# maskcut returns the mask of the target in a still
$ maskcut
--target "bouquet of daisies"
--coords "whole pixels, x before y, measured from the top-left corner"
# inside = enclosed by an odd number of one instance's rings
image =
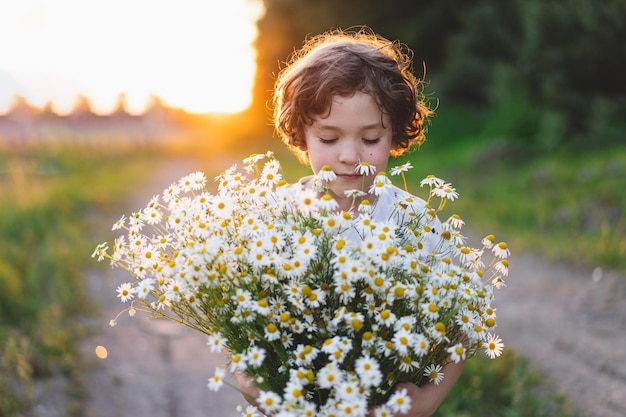
[[[229,362],[226,368],[217,368],[208,385],[214,391],[223,385],[225,372],[246,372],[260,389],[256,401],[263,412],[279,416],[364,416],[375,407],[380,414],[407,410],[411,402],[405,392],[394,390],[400,382],[439,383],[445,376],[441,370],[448,362],[465,360],[482,349],[492,358],[501,354],[502,342],[493,332],[497,324],[491,303],[508,270],[508,247],[490,235],[483,238],[481,248],[466,247],[466,239],[460,232],[463,222],[457,214],[442,223],[437,218],[446,203],[458,197],[453,186],[430,175],[420,183],[430,191],[423,201],[407,194],[389,208],[389,219],[375,220],[372,214],[378,200],[362,200],[351,213],[338,211],[336,202],[323,190],[335,176],[327,166],[313,179],[317,192],[284,181],[279,162],[270,153],[246,158],[240,171],[235,164],[217,178],[217,192],[207,192],[205,175],[199,171],[186,176],[149,201],[141,211],[121,218],[112,228],[122,232],[110,247],[106,242],[97,246],[93,256],[127,270],[134,280],[117,287],[118,297],[130,306],[123,311],[146,311],[157,317],[165,317],[207,334],[212,350],[228,352]],[[385,173],[378,173],[369,194],[381,197],[393,186]],[[389,171],[404,178],[409,163]],[[365,163],[356,169],[371,170]]]

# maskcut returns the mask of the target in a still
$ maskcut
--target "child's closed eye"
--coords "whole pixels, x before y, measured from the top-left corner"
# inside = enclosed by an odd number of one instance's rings
[[[323,138],[320,137],[319,140],[321,143],[326,144],[330,144],[334,143],[338,140],[337,138],[333,138],[329,139]]]
[[[381,141],[380,140],[381,138],[370,139],[366,138],[362,138],[362,140],[365,144],[374,145],[372,144],[376,144]]]

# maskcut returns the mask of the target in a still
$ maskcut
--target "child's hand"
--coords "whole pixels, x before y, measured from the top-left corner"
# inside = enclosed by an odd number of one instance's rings
[[[405,383],[398,385],[397,389],[406,389],[408,395],[411,400],[411,409],[406,413],[398,414],[394,414],[394,417],[408,416],[415,417],[427,417],[432,416],[439,406],[439,402],[429,394],[429,390],[423,387],[419,387],[412,383]]]
[[[404,389],[411,400],[410,409],[407,413],[399,413],[393,414],[393,417],[427,417],[432,416],[446,397],[461,375],[464,365],[464,361],[447,364],[444,368],[445,377],[440,384],[435,384],[430,382],[420,387],[412,383],[406,383],[398,384],[396,390]],[[368,416],[371,417],[376,417],[375,411],[371,411]]]

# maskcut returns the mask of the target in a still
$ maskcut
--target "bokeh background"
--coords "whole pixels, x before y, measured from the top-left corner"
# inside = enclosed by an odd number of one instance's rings
[[[145,2],[52,0],[0,5],[0,318],[0,416],[40,415],[50,380],[60,384],[63,401],[47,415],[100,415],[88,410],[93,351],[83,342],[100,336],[110,317],[103,314],[104,292],[114,293],[114,282],[102,284],[107,268],[89,257],[96,244],[112,238],[110,227],[121,214],[131,212],[186,171],[205,170],[210,178],[251,153],[275,150],[291,182],[308,172],[280,145],[271,128],[269,102],[275,76],[304,38],[334,28],[348,29],[366,25],[389,39],[403,42],[413,50],[416,74],[425,80],[424,94],[435,114],[429,122],[426,143],[408,157],[414,166],[414,183],[431,172],[453,183],[462,196],[454,207],[472,228],[496,230],[516,252],[532,254],[546,261],[626,274],[626,42],[626,2],[619,0],[482,0],[476,1],[444,0],[334,1],[276,0]],[[569,400],[541,385],[544,378],[514,351],[492,366],[478,362],[469,379],[439,415],[574,415]]]

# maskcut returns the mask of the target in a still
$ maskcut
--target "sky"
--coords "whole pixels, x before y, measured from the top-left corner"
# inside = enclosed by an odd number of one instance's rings
[[[125,93],[129,113],[140,113],[154,94],[169,106],[183,108],[194,113],[222,112],[231,113],[245,110],[251,102],[255,67],[255,53],[252,43],[256,36],[255,22],[262,13],[261,0],[22,0],[18,1],[0,0],[0,113],[5,113],[10,108],[16,94],[23,96],[31,104],[40,108],[50,101],[55,111],[61,114],[70,112],[80,94],[87,97],[96,113],[105,114],[114,110],[121,93]]]

